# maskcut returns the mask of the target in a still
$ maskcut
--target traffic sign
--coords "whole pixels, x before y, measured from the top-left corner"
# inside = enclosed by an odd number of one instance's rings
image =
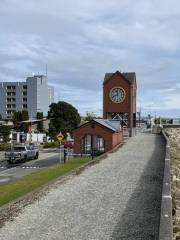
[[[58,141],[60,141],[60,142],[64,139],[64,135],[60,132],[57,136]]]

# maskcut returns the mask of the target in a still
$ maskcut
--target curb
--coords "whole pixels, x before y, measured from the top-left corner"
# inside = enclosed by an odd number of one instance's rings
[[[172,203],[171,188],[171,184],[170,165],[170,149],[169,140],[164,131],[165,130],[162,130],[162,134],[166,142],[166,147],[165,164],[164,171],[163,186],[162,191],[161,210],[160,216],[159,235],[159,240],[172,240],[173,238],[172,216]]]

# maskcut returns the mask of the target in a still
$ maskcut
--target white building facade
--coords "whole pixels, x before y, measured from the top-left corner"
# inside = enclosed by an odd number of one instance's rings
[[[1,113],[3,119],[11,119],[13,118],[13,114],[16,110],[17,111],[27,110],[30,118],[36,118],[37,111],[38,112],[43,112],[44,117],[45,115],[46,117],[49,109],[49,105],[53,102],[54,102],[54,89],[53,87],[48,85],[47,78],[46,76],[42,75],[35,75],[31,77],[27,77],[26,82],[1,82],[0,85],[0,115]]]

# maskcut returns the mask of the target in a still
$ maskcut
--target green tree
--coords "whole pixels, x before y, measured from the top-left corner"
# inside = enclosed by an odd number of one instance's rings
[[[19,130],[21,123],[20,123],[22,120],[22,113],[19,111],[16,112],[16,110],[13,115],[14,130],[19,131]]]
[[[21,131],[27,133],[29,129],[29,123],[22,123],[20,129]],[[22,113],[22,121],[26,121],[29,120],[29,115],[27,110],[23,110]]]
[[[43,121],[39,121],[37,125],[37,129],[39,132],[43,132]],[[40,120],[43,120],[43,112],[37,112],[37,114],[36,118]]]
[[[22,121],[30,120],[29,119],[29,115],[27,110],[22,110]]]
[[[51,120],[49,124],[48,134],[51,138],[52,139],[56,139],[57,132],[55,126],[54,128],[53,124]]]
[[[3,142],[7,143],[10,139],[9,136],[11,131],[11,127],[3,125],[1,126],[0,127],[0,136],[2,137],[3,141]]]
[[[24,110],[22,112],[20,111],[14,112],[13,118],[14,128],[17,131],[28,132],[29,123],[24,123],[21,121],[25,121],[29,120],[29,118],[28,111]]]
[[[16,110],[13,114],[13,122],[15,123],[21,121],[22,117],[22,115],[20,111],[16,112]]]
[[[96,115],[94,112],[89,113],[91,112],[87,112],[85,117],[84,118],[85,121],[90,121],[98,117]]]
[[[70,104],[66,102],[61,101],[57,103],[52,103],[50,106],[50,111],[48,112],[48,116],[50,119],[49,132],[52,132],[54,136],[60,132],[62,132],[66,137],[66,133],[69,132],[71,133],[73,129],[77,127],[79,124],[81,120],[81,118],[76,108]]]

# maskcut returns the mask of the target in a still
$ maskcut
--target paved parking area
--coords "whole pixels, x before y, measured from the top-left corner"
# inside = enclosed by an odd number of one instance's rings
[[[116,152],[111,154],[100,163],[87,169],[81,174],[73,178],[64,184],[55,187],[44,197],[39,201],[24,208],[21,214],[11,222],[7,222],[5,226],[0,229],[0,240],[35,240],[39,239],[44,240],[54,239],[61,240],[107,240],[111,239],[115,240],[146,240],[157,239],[158,233],[163,171],[165,151],[165,145],[161,136],[148,133],[142,133],[128,140],[126,144]]]

